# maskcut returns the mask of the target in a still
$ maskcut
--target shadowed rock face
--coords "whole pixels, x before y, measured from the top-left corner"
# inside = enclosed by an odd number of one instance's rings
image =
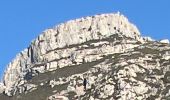
[[[137,28],[127,20],[124,16],[118,13],[116,14],[105,14],[73,20],[57,26],[52,29],[49,29],[45,31],[36,39],[32,42],[30,46],[19,54],[17,56],[9,65],[4,75],[4,84],[0,84],[2,88],[0,88],[0,100],[54,100],[58,99],[67,100],[75,100],[79,97],[83,100],[93,100],[97,99],[112,100],[122,99],[124,100],[128,99],[132,100],[137,99],[146,99],[150,100],[161,99],[170,99],[170,65],[169,67],[170,59],[170,47],[168,43],[165,43],[153,41],[147,38],[142,38]],[[83,80],[86,76],[88,82],[86,91],[83,90]]]

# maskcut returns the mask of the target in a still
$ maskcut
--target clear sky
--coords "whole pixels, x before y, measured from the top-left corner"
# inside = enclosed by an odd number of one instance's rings
[[[170,0],[0,0],[0,75],[1,77],[5,67],[11,60],[15,58],[16,54],[18,53],[28,46],[32,40],[36,38],[40,33],[46,29],[54,26],[62,22],[68,21],[68,20],[96,14],[107,13],[117,12],[119,11],[123,14],[128,17],[128,18],[132,23],[136,24],[139,29],[144,36],[148,36],[152,37],[157,40],[166,38],[170,39]]]

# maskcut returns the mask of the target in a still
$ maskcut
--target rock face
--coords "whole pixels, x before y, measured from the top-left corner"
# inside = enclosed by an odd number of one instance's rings
[[[4,77],[3,87],[0,91],[0,99],[23,100],[54,100],[58,99],[67,100],[74,100],[80,98],[84,100],[96,100],[100,99],[109,100],[124,100],[128,99],[132,100],[137,99],[146,99],[150,100],[155,99],[170,99],[170,48],[169,44],[155,41],[151,41],[151,39],[141,37],[137,28],[132,24],[121,14],[117,13],[118,14],[105,14],[73,20],[67,22],[45,31],[34,40],[29,47],[16,56],[16,57],[7,67]],[[88,81],[87,88],[85,91],[82,84],[85,77]]]
[[[169,44],[170,42],[168,39],[164,39],[164,40],[159,41],[162,43],[164,43]]]

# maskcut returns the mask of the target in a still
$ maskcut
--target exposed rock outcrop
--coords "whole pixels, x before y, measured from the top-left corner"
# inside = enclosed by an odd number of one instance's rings
[[[159,41],[162,43],[170,44],[170,41],[168,39],[164,39]]]
[[[153,41],[149,38],[144,38],[140,36],[140,33],[136,27],[132,24],[121,14],[117,13],[118,14],[105,14],[73,20],[67,22],[59,25],[51,29],[46,30],[35,39],[28,48],[21,52],[8,66],[4,76],[4,87],[2,91],[5,95],[1,94],[0,98],[9,98],[4,95],[12,96],[11,99],[16,100],[39,100],[44,99],[55,100],[58,98],[66,100],[74,100],[80,98],[87,100],[106,99],[110,100],[119,99],[166,99],[170,97],[169,84],[170,82],[169,77],[170,65],[169,67],[170,59],[170,45],[161,42]],[[86,77],[88,81],[87,90],[83,90],[82,82],[84,77]],[[37,95],[32,97],[31,95]]]

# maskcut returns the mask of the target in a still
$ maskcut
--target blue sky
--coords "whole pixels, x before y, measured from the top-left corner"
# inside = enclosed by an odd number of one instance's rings
[[[170,5],[170,0],[1,0],[0,3],[0,75],[1,77],[5,67],[16,55],[18,53],[29,45],[31,41],[37,37],[40,33],[46,29],[54,26],[60,23],[68,20],[82,17],[92,15],[104,13],[110,13],[119,11],[123,14],[128,17],[128,18],[132,23],[136,24],[139,29],[144,36],[148,36],[152,37],[157,40],[161,39],[166,38],[170,39],[170,8],[169,3]]]

